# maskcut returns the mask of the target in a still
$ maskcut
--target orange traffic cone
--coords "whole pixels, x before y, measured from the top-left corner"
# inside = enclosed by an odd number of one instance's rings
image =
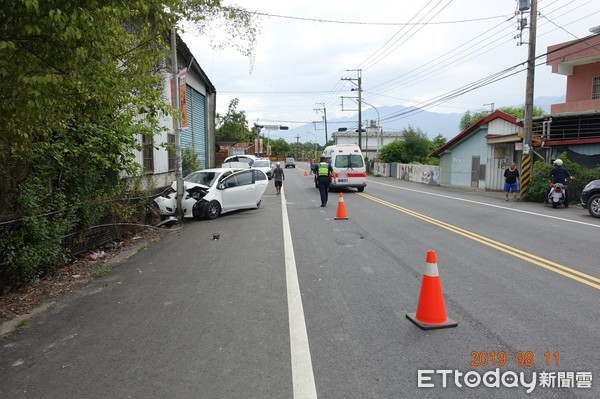
[[[335,219],[336,220],[348,220],[348,217],[346,211],[343,195],[340,191],[339,198],[337,212]]]
[[[405,315],[409,320],[419,327],[424,330],[447,328],[456,327],[457,323],[451,319],[447,318],[444,303],[440,278],[439,275],[435,251],[429,250],[427,254],[425,270],[423,277],[417,309],[416,313],[412,313]]]

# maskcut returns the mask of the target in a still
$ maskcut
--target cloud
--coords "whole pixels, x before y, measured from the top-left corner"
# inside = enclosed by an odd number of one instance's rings
[[[243,8],[257,12],[256,21],[261,31],[256,48],[254,69],[250,72],[250,60],[230,49],[214,52],[205,38],[185,34],[183,38],[217,90],[217,112],[225,113],[231,98],[240,98],[239,109],[245,111],[251,122],[268,121],[294,126],[322,118],[322,113],[313,111],[324,103],[330,120],[352,116],[352,112],[342,110],[340,96],[356,97],[356,81],[341,80],[345,78],[357,79],[359,67],[362,75],[363,100],[378,107],[397,105],[424,105],[481,79],[527,61],[528,45],[517,46],[516,1],[478,2],[462,0],[431,2],[386,1],[352,2],[333,0],[276,1],[272,0],[244,0]],[[600,0],[539,0],[539,13],[536,55],[545,54],[547,46],[587,36],[591,27],[596,25],[600,9]],[[452,113],[488,109],[484,104],[494,103],[496,107],[523,104],[525,100],[525,72],[519,72],[494,83],[470,90],[429,110],[434,112]],[[553,75],[541,58],[536,69],[535,97],[564,95],[566,84],[565,76]],[[409,22],[421,24],[402,26],[384,24]]]

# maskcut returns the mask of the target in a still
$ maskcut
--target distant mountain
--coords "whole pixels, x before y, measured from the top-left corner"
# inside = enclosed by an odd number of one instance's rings
[[[543,109],[546,113],[550,113],[550,109],[552,104],[564,103],[565,101],[565,96],[543,96],[534,99],[534,104],[535,106]]]
[[[419,129],[431,139],[440,134],[449,140],[460,132],[459,124],[464,113],[438,113],[396,105],[398,106],[386,106],[378,107],[379,114],[371,107],[366,107],[362,112],[363,126],[369,126],[369,121],[374,120],[376,125],[379,117],[380,124],[385,132],[397,132],[409,127]],[[328,120],[328,137],[339,128],[344,128],[356,130],[358,117],[356,112],[342,119]],[[544,96],[535,99],[534,103],[536,107],[542,108],[545,112],[550,113],[550,105],[564,102],[564,96]],[[315,130],[312,124],[307,124],[290,130],[294,137],[298,135],[304,137],[303,132]],[[306,141],[312,140],[308,137]]]
[[[383,106],[377,108],[379,115],[372,107],[368,107],[362,111],[362,121],[363,127],[368,127],[372,119],[376,125],[380,125],[385,132],[398,132],[406,128],[411,127],[415,129],[419,129],[431,139],[440,134],[447,138],[451,138],[457,134],[460,120],[463,114],[454,113],[448,114],[431,112],[397,105],[398,106]],[[357,130],[358,126],[358,113],[349,113],[349,117],[333,120],[328,120],[328,138],[340,128],[345,128],[349,130]],[[294,137],[298,135],[304,137],[303,132],[315,130],[312,124],[307,124],[290,130]],[[322,134],[322,124],[318,128]]]

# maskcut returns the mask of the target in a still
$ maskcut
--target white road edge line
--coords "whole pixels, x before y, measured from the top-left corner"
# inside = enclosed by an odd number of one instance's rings
[[[554,219],[562,221],[567,222],[584,225],[597,228],[600,228],[600,226],[595,224],[574,220],[568,219],[561,217],[543,214],[534,212],[511,208],[503,206],[491,204],[483,202],[466,199],[442,194],[432,193],[432,192],[413,189],[392,185],[390,184],[371,181],[371,183],[403,190],[426,194],[434,196],[457,200],[490,207],[503,209],[505,210],[533,215],[551,219]]]
[[[304,315],[301,295],[298,278],[290,227],[284,190],[282,187],[281,194],[283,232],[288,308],[291,358],[293,385],[293,395],[294,399],[308,399],[317,398],[316,388]]]

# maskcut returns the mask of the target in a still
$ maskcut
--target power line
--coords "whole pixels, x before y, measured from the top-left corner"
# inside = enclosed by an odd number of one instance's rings
[[[391,37],[381,46],[374,52],[364,61],[360,64],[358,68],[363,67],[361,68],[366,68],[365,64],[368,64],[369,60],[375,58],[377,53],[381,51],[389,42],[401,32],[402,32],[407,25],[403,25],[401,29],[398,31]],[[419,13],[425,9],[433,0],[431,0],[425,4],[409,21],[409,23],[412,23],[413,19],[415,19]],[[417,26],[415,25],[409,25],[412,26]]]
[[[477,89],[499,81],[522,72],[526,70],[526,68],[514,71],[517,67],[524,65],[526,61],[483,78],[477,81],[459,88],[447,93],[421,103],[405,111],[382,117],[381,122],[387,122],[398,119],[406,115],[423,112],[425,110]],[[580,43],[584,42],[595,35],[589,35],[587,37],[571,42],[544,54],[535,57],[536,60],[542,58]],[[565,56],[572,55],[585,50],[583,48],[564,55]],[[536,67],[547,63],[544,61],[535,65]]]
[[[465,55],[470,55],[480,50],[479,48],[474,49],[471,47],[466,48],[456,53],[456,51],[469,45],[478,39],[480,41],[475,43],[475,45],[484,44],[488,49],[490,44],[485,44],[486,39],[487,40],[503,32],[501,31],[489,36],[485,36],[489,33],[500,27],[513,18],[507,20],[468,40],[449,51],[425,63],[386,82],[381,83],[370,89],[383,88],[390,83],[396,81],[396,84],[387,86],[389,88],[397,87],[407,80],[414,80],[415,76],[423,75],[428,71],[443,68],[449,64],[440,65],[444,62],[448,62],[460,56],[466,51],[471,51]],[[463,55],[462,63],[466,62]]]
[[[461,20],[449,21],[428,22],[424,23],[418,22],[414,23],[410,22],[369,22],[347,21],[340,21],[323,19],[300,17],[280,15],[256,11],[250,11],[246,10],[247,13],[262,16],[277,18],[324,23],[351,25],[361,25],[384,26],[399,26],[422,25],[442,25],[457,24],[477,22],[501,18],[505,18],[505,16],[495,16],[478,18]],[[237,10],[235,7],[224,7],[224,9]]]
[[[369,89],[370,90],[377,88],[381,89],[385,88],[389,90],[394,88],[414,86],[423,81],[428,80],[448,70],[446,67],[451,66],[455,68],[473,59],[491,51],[508,41],[502,42],[498,38],[491,43],[485,43],[495,36],[503,32],[501,31],[488,36],[488,33],[491,32],[514,18],[514,16],[493,27],[458,46],[443,55],[432,60],[425,64],[411,70],[401,75]],[[477,48],[473,49],[470,47],[457,52],[457,50],[470,44],[475,41]],[[548,12],[552,14],[565,7],[565,5]],[[568,14],[579,7],[576,6],[568,12],[559,15],[559,17]],[[460,56],[460,63],[452,63],[452,60]],[[497,46],[491,47],[489,46],[495,42],[499,42]],[[557,1],[548,4],[548,7],[554,5]],[[465,55],[460,55],[468,50],[472,50]],[[422,67],[433,64],[424,69]],[[388,84],[396,80],[395,84]],[[434,63],[437,59],[440,62]],[[485,51],[480,51],[485,48]],[[466,56],[472,56],[467,58]],[[419,79],[414,78],[419,77]]]
[[[403,35],[394,41],[394,43],[386,49],[384,53],[383,53],[374,60],[365,64],[362,68],[367,69],[375,65],[384,59],[399,48],[403,44],[416,35],[426,25],[421,25],[409,36],[402,40],[405,35]],[[451,0],[433,15],[429,18],[428,23],[451,4],[453,0]],[[426,15],[421,18],[421,20],[433,11],[434,10],[430,10]],[[434,9],[443,1],[441,0],[434,6]],[[412,27],[408,30],[407,34],[411,32],[414,27]]]

